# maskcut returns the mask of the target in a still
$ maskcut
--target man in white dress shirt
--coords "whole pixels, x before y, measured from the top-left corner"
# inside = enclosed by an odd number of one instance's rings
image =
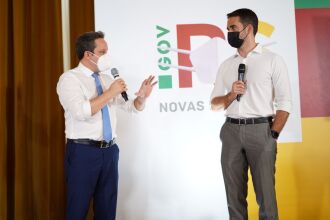
[[[247,203],[246,199],[247,195],[248,168],[250,168],[257,201],[259,208],[259,219],[265,220],[278,219],[278,214],[275,189],[275,165],[277,149],[277,139],[288,118],[291,107],[291,94],[287,68],[281,57],[271,52],[255,42],[255,38],[258,28],[258,19],[255,13],[248,9],[239,9],[227,15],[228,42],[233,47],[237,48],[237,53],[224,61],[220,67],[211,96],[211,105],[213,110],[226,110],[226,121],[221,130],[220,137],[222,144],[221,164],[226,191],[229,214],[231,220],[248,220]],[[238,67],[245,73],[243,80],[238,80]]]
[[[116,135],[116,125],[117,121],[115,112],[117,107],[129,112],[133,112],[142,111],[146,100],[152,92],[153,87],[156,83],[153,75],[143,81],[135,99],[124,100],[121,94],[127,91],[127,87],[123,79],[118,79],[114,80],[109,74],[103,72],[109,70],[111,63],[109,56],[107,42],[105,41],[103,32],[88,32],[79,36],[76,42],[76,52],[80,62],[77,67],[62,74],[57,85],[57,91],[61,105],[63,106],[65,119],[65,132],[67,140],[65,163],[65,167],[67,187],[67,211],[66,218],[69,220],[78,220],[85,219],[87,214],[90,202],[93,197],[94,205],[94,219],[99,220],[114,220],[116,215],[116,211],[118,184],[118,169],[119,149],[115,141]]]

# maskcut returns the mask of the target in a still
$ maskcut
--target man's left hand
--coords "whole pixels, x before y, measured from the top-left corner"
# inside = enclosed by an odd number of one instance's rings
[[[145,79],[141,85],[141,86],[138,92],[135,93],[135,95],[139,97],[144,99],[149,97],[153,89],[154,85],[158,84],[157,83],[157,81],[153,82],[155,78],[155,76],[150,76],[146,79]]]

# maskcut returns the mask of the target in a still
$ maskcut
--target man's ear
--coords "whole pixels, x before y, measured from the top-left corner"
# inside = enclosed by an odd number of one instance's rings
[[[88,51],[85,51],[84,53],[84,57],[88,58],[93,55]]]
[[[254,29],[252,24],[248,24],[248,29],[250,34],[251,32],[253,35],[254,30],[252,29]]]

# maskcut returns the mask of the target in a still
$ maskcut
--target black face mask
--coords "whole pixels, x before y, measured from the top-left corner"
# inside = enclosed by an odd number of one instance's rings
[[[246,26],[242,31],[238,32],[240,31],[234,32],[228,32],[227,36],[228,42],[232,47],[236,48],[240,48],[242,45],[246,37],[246,35],[244,39],[240,39],[239,36],[241,32],[245,30]]]

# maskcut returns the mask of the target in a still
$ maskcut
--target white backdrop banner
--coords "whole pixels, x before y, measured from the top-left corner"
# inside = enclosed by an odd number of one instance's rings
[[[117,219],[122,220],[217,220],[229,219],[220,162],[221,143],[219,139],[219,132],[225,118],[223,112],[214,112],[210,110],[209,99],[218,67],[224,59],[235,53],[234,49],[230,48],[226,40],[226,14],[238,8],[249,8],[256,12],[260,21],[257,41],[283,57],[288,66],[293,96],[293,111],[286,126],[281,135],[280,142],[301,142],[300,106],[294,4],[293,0],[264,1],[258,0],[238,0],[234,1],[216,0],[170,0],[166,1],[150,0],[95,0],[95,19],[96,29],[105,32],[114,67],[116,67],[129,86],[128,94],[133,95],[138,89],[142,80],[152,73],[159,82],[142,113],[131,115],[118,111],[118,130],[121,153],[120,166],[120,186]]]

